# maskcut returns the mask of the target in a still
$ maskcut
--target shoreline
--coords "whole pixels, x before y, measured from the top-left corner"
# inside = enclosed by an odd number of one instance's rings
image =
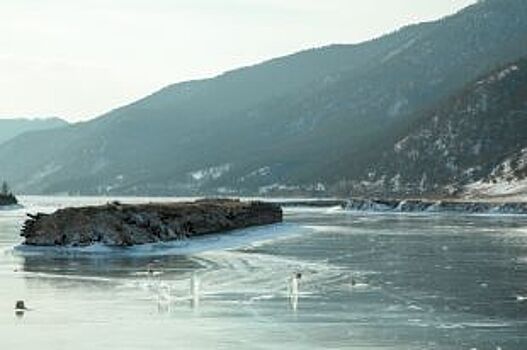
[[[375,199],[351,198],[344,209],[354,211],[391,212],[409,213],[416,212],[444,212],[480,214],[514,214],[527,215],[527,202],[499,202],[468,200],[441,200],[419,199],[402,199],[404,200],[394,199],[390,200],[384,199]]]

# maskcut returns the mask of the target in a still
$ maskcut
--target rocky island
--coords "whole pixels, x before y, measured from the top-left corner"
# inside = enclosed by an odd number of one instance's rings
[[[0,208],[2,207],[13,206],[18,204],[18,201],[14,194],[13,194],[9,188],[8,184],[5,182],[3,182],[0,189]]]
[[[123,204],[115,202],[100,206],[69,208],[61,209],[51,214],[28,214],[29,218],[24,224],[21,235],[25,238],[24,245],[43,246],[65,246],[84,247],[99,243],[109,246],[124,247],[149,243],[164,242],[255,226],[277,223],[282,221],[282,209],[278,205],[256,201],[248,202],[226,199],[206,199],[193,202],[133,204]]]

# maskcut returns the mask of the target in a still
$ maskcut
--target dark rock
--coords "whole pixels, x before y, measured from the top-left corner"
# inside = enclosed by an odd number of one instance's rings
[[[15,309],[18,310],[27,310],[27,309],[23,300],[18,300],[15,305]]]
[[[282,221],[282,209],[273,203],[255,202],[242,202],[238,200],[216,199],[206,199],[193,202],[175,203],[123,204],[111,203],[101,206],[60,209],[51,215],[39,214],[29,216],[23,227],[21,236],[25,237],[24,245],[53,246],[87,246],[97,243],[113,246],[129,246],[148,243],[162,242],[227,231],[254,226],[277,223]]]

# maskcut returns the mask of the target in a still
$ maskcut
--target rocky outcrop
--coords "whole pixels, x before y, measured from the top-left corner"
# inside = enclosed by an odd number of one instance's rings
[[[110,246],[121,246],[121,247],[191,238],[197,236],[222,232],[254,226],[272,224],[282,221],[282,209],[275,204],[260,202],[242,202],[238,200],[207,199],[193,202],[175,203],[124,204],[116,202],[101,206],[60,209],[52,214],[44,214],[28,215],[29,219],[25,223],[21,234],[25,239],[23,244],[42,246],[87,246],[98,243]]]
[[[349,200],[345,208],[348,210],[361,211],[388,212],[448,212],[502,214],[527,214],[527,202],[489,202],[467,201],[452,201],[412,199],[413,200],[386,199],[370,199],[354,198]]]

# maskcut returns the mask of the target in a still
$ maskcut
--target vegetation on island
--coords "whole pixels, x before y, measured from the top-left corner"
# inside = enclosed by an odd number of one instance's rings
[[[8,184],[4,181],[1,186],[0,189],[0,206],[6,206],[19,204],[15,196],[12,192]]]

